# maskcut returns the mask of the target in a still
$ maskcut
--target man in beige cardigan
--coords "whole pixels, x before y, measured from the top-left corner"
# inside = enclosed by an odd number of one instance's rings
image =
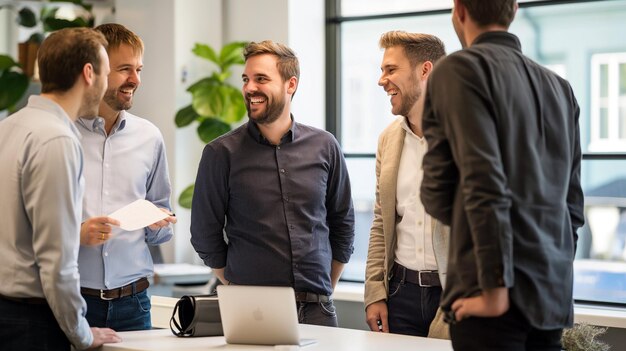
[[[385,50],[381,66],[382,74],[378,84],[389,94],[393,114],[401,116],[384,130],[379,139],[376,166],[377,185],[373,224],[371,230],[366,271],[365,292],[366,320],[371,330],[419,336],[447,337],[447,326],[441,322],[442,318],[435,318],[438,309],[447,263],[449,229],[426,214],[418,196],[422,177],[421,161],[427,149],[421,128],[421,123],[426,83],[435,63],[445,55],[444,45],[438,38],[432,35],[392,31],[382,35],[379,46]],[[439,322],[433,324],[429,335],[432,320]]]

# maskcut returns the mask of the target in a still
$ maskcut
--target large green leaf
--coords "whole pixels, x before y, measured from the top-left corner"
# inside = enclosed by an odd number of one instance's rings
[[[35,27],[37,24],[37,19],[35,14],[31,9],[27,7],[23,7],[18,13],[18,17],[17,21],[19,25],[30,28]]]
[[[194,121],[199,117],[198,113],[194,110],[192,105],[188,105],[178,111],[175,117],[175,122],[178,128],[179,127],[184,127],[190,124]]]
[[[12,71],[5,70],[0,75],[0,110],[10,109],[12,107],[18,102],[27,90],[29,83],[28,77],[21,73]]]
[[[231,130],[229,125],[221,121],[214,118],[206,118],[200,125],[197,130],[201,140],[206,143],[207,143],[227,132]]]
[[[213,85],[220,84],[219,81],[216,81],[215,77],[211,76],[211,77],[201,79],[193,84],[187,88],[187,91],[193,94],[195,91],[204,87]]]
[[[219,67],[220,63],[220,62],[214,50],[209,46],[205,44],[196,43],[195,46],[192,51],[194,54],[202,58],[204,58],[218,65]]]
[[[197,87],[192,93],[192,106],[200,116],[219,116],[223,113],[224,107],[228,102],[228,96],[222,92],[223,86],[216,84],[211,85],[205,85]]]
[[[12,59],[12,57],[5,55],[0,55],[0,71],[8,70],[9,69],[13,67],[19,66],[19,64]]]
[[[224,71],[234,64],[244,64],[243,49],[247,43],[243,42],[233,42],[228,44],[223,47],[220,53],[220,68]]]
[[[191,208],[193,195],[194,191],[194,183],[183,190],[179,197],[178,202],[181,207],[189,209]]]
[[[242,93],[238,89],[230,87],[232,88],[230,95],[230,104],[224,112],[224,116],[223,120],[227,123],[231,124],[239,121],[245,116],[247,111],[245,105]]]
[[[48,32],[50,31],[54,31],[65,28],[86,27],[90,26],[88,20],[78,17],[71,21],[64,19],[55,18],[51,17],[43,19],[44,26],[44,30]]]

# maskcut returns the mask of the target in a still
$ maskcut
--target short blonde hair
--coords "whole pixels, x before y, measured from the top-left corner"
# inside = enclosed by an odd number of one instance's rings
[[[107,52],[117,49],[123,44],[130,46],[136,54],[142,55],[144,50],[144,45],[142,39],[133,32],[121,24],[111,23],[107,23],[95,27],[96,30],[103,34],[109,43]]]
[[[391,31],[383,34],[379,41],[379,46],[383,49],[396,46],[400,46],[404,48],[405,53],[412,67],[414,67],[419,63],[429,61],[434,64],[446,55],[445,51],[445,47],[442,41],[434,35],[419,33],[411,33],[403,31]]]

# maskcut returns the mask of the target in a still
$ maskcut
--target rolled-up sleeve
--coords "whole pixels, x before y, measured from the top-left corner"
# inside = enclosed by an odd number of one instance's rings
[[[354,232],[354,212],[351,194],[351,187],[346,163],[338,144],[334,138],[331,147],[331,161],[332,165],[329,174],[326,197],[327,219],[329,227],[329,237],[331,245],[333,259],[342,263],[347,263],[353,252]]]
[[[211,145],[206,145],[199,165],[192,202],[191,223],[191,243],[197,253],[207,266],[214,268],[222,268],[226,266],[227,248],[223,233],[226,210],[228,203],[228,163],[225,153],[220,153],[213,149]]]

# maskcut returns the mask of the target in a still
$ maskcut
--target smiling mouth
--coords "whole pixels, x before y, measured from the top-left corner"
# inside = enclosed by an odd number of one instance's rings
[[[255,105],[264,103],[268,100],[267,99],[266,97],[258,96],[254,96],[252,97],[248,97],[248,99],[251,105]]]
[[[398,91],[393,89],[389,90],[387,92],[388,97],[389,96],[396,96],[398,93]]]

